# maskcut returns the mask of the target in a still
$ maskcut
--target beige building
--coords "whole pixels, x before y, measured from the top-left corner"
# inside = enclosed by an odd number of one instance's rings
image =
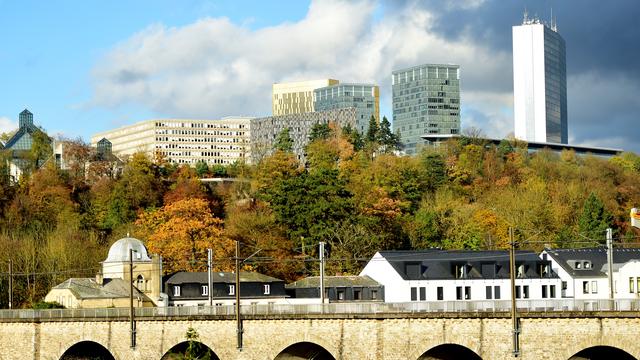
[[[111,246],[107,258],[102,264],[102,271],[93,278],[71,278],[51,289],[44,299],[48,302],[56,302],[67,308],[93,308],[116,307],[129,307],[130,284],[133,282],[134,307],[147,307],[165,304],[161,292],[162,272],[161,261],[159,257],[150,258],[143,243],[138,239],[127,237],[117,241]],[[133,249],[133,261],[129,260],[129,249]],[[130,275],[130,264],[133,264],[132,279]]]
[[[144,152],[150,155],[159,153],[172,163],[194,165],[201,161],[211,164],[229,165],[237,161],[244,161],[249,158],[250,149],[249,145],[250,131],[250,117],[226,117],[219,120],[167,119],[158,119],[142,121],[135,124],[95,134],[91,139],[92,146],[96,146],[99,141],[104,138],[112,142],[112,152],[118,156],[131,155],[137,152]]]
[[[321,79],[323,80],[302,81],[298,82],[278,83],[273,84],[272,91],[272,116],[306,113],[315,111],[314,106],[314,90],[320,88],[338,84],[339,80],[329,79]]]

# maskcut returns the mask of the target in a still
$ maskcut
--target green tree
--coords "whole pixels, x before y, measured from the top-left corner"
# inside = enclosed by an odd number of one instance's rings
[[[400,149],[400,140],[399,135],[397,135],[392,132],[391,125],[385,115],[380,124],[379,136],[379,140],[385,152],[391,152]]]
[[[209,172],[209,168],[206,162],[204,161],[198,161],[195,166],[195,170],[198,177],[201,178],[205,177]]]
[[[279,133],[275,142],[274,147],[275,150],[279,150],[285,152],[291,152],[293,149],[294,142],[290,135],[290,130],[289,128],[285,128]]]
[[[606,229],[611,227],[613,218],[611,214],[606,210],[602,201],[592,192],[586,200],[583,206],[583,209],[578,221],[579,232],[590,238],[601,240],[605,238],[605,233]]]
[[[315,141],[320,139],[324,140],[330,137],[332,132],[332,131],[328,123],[318,123],[313,125],[311,132],[309,136],[309,143],[311,143]]]
[[[352,144],[355,151],[363,150],[364,145],[364,141],[361,134],[357,130],[352,128],[350,124],[348,124],[342,128],[342,133],[345,138]]]
[[[374,143],[379,142],[380,138],[380,129],[379,124],[376,118],[372,115],[369,121],[369,127],[367,131],[366,137],[366,141],[369,143]]]

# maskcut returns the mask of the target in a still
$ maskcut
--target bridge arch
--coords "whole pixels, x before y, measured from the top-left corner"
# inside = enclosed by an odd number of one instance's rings
[[[472,350],[462,345],[451,343],[447,343],[445,344],[441,344],[433,347],[428,350],[421,355],[417,360],[455,360],[459,359],[472,360],[482,360],[481,357]]]
[[[576,353],[568,359],[571,360],[607,360],[611,359],[622,360],[637,360],[636,358],[627,352],[619,348],[611,346],[603,345],[598,345],[596,346],[588,347]]]
[[[330,353],[326,348],[313,342],[305,341],[301,341],[292,344],[286,347],[275,356],[274,360],[336,360],[335,356]]]
[[[92,341],[81,341],[74,344],[70,347],[61,355],[60,360],[115,360],[115,358],[107,348],[98,342]]]
[[[199,359],[204,358],[211,360],[220,360],[216,353],[207,345],[199,341],[184,341],[175,345],[168,350],[162,355],[161,360],[172,360],[185,359],[184,355],[189,353],[192,357],[188,358],[195,358]]]

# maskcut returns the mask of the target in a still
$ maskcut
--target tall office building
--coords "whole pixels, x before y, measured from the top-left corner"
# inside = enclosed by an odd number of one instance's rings
[[[537,19],[529,19],[525,13],[522,25],[514,26],[512,31],[513,37],[514,117],[515,137],[526,141],[560,143],[566,144],[568,140],[567,112],[566,64],[565,42],[558,32],[555,24],[548,25]]]
[[[380,122],[379,107],[379,87],[372,84],[363,84],[342,83],[325,87],[314,90],[314,105],[315,111],[323,111],[335,109],[356,108],[356,123],[354,128],[364,135],[368,129],[371,116],[374,116],[377,121]]]
[[[327,86],[338,84],[339,80],[329,79],[283,83],[275,83],[272,87],[272,115],[274,116],[305,113],[314,111],[313,93],[315,89]]]
[[[458,134],[460,130],[460,70],[458,65],[426,64],[392,72],[393,132],[400,131],[401,139],[407,154],[415,154],[424,142],[420,135],[429,134]]]
[[[131,125],[95,134],[91,139],[92,146],[98,146],[102,138],[111,141],[113,152],[119,155],[130,155],[140,151],[152,155],[159,153],[172,163],[194,165],[198,162],[203,161],[209,164],[227,165],[239,161],[249,161],[250,153],[250,118],[240,117],[228,117],[218,120],[164,119],[147,120]]]

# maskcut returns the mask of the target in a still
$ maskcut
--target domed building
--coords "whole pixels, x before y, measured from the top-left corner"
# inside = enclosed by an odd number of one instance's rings
[[[138,239],[127,236],[118,240],[110,247],[107,257],[102,263],[102,270],[93,278],[71,278],[53,288],[45,297],[45,301],[56,302],[68,308],[129,307],[130,280],[134,286],[134,307],[141,307],[156,306],[162,302],[161,297],[162,268],[159,256],[150,257],[144,244]],[[130,276],[130,264],[133,265],[132,273],[133,277]]]

